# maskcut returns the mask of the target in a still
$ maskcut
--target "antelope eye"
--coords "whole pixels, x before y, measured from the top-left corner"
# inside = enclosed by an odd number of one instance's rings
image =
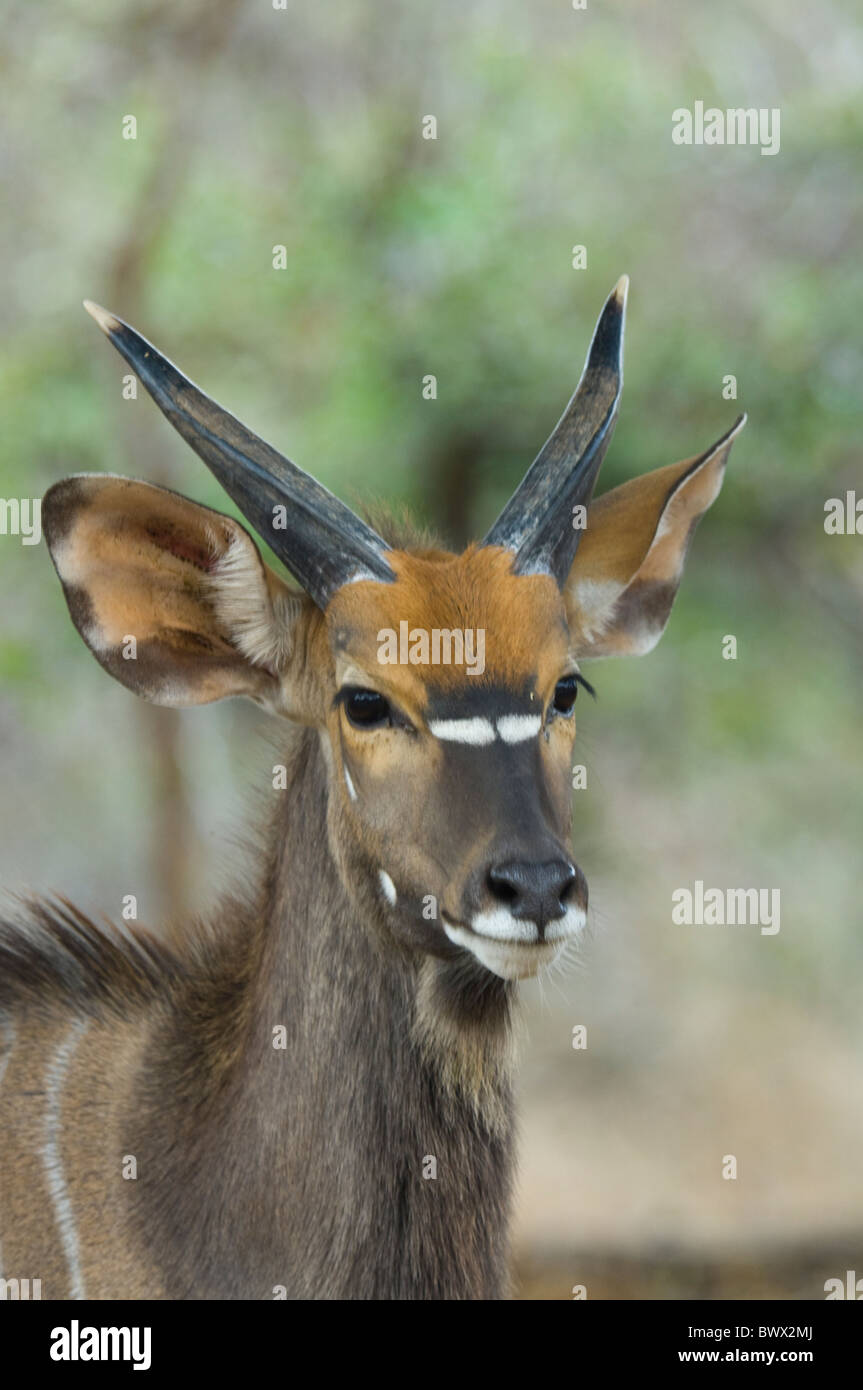
[[[358,727],[369,728],[390,723],[390,707],[385,697],[375,691],[367,689],[352,689],[345,692],[344,703],[347,715],[351,723]]]
[[[567,715],[572,712],[576,701],[578,688],[578,681],[575,675],[563,677],[556,685],[552,702],[554,710],[563,715]]]

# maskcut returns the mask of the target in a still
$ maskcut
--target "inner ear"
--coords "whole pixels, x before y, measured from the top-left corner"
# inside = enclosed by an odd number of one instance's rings
[[[159,518],[147,525],[147,535],[159,551],[172,555],[182,562],[191,564],[204,573],[213,573],[218,567],[222,552],[212,528],[201,534],[192,534],[188,530],[182,531],[166,518]]]
[[[662,635],[679,587],[689,545],[701,517],[718,496],[732,443],[747,419],[744,414],[720,440],[699,456],[651,472],[618,487],[590,504],[586,531],[577,552],[564,591],[576,655],[587,657],[643,654],[651,650]]]
[[[250,535],[234,520],[159,487],[107,475],[85,475],[67,479],[51,488],[42,503],[45,534],[75,625],[101,665],[126,687],[155,702],[176,705],[203,703],[242,693],[277,708],[281,701],[281,675],[290,657],[295,627],[304,601],[266,568]]]

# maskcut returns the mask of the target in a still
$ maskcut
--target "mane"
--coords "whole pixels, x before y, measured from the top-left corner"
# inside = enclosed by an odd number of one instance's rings
[[[398,507],[385,502],[371,502],[361,508],[364,519],[392,549],[418,554],[446,552],[448,548],[440,538],[429,528],[418,523],[405,506]]]
[[[93,920],[61,895],[9,895],[0,906],[0,1014],[31,1010],[47,1020],[66,1015],[125,1019],[157,1004],[169,1009],[173,1004],[204,1027],[213,1011],[224,1023],[253,967],[263,940],[257,927],[265,917],[264,904],[272,896],[274,867],[282,847],[283,829],[271,806],[256,797],[249,824],[232,840],[243,857],[233,867],[210,914],[182,919],[182,936],[170,935],[168,929],[152,931],[142,924]],[[278,735],[278,756],[295,774],[313,739],[309,729],[292,725],[268,732]]]
[[[167,984],[183,977],[189,970],[168,945],[141,927],[132,931],[125,927],[95,923],[64,898],[35,898],[24,901],[17,915],[0,917],[0,1010],[31,1008],[53,1016],[58,1012],[128,1015],[130,1008],[142,1007],[163,995]]]

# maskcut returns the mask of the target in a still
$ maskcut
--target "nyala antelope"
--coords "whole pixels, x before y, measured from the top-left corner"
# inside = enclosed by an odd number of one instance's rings
[[[582,659],[648,653],[665,629],[694,527],[718,493],[731,444],[745,417],[706,453],[637,478],[592,501],[595,480],[613,430],[621,388],[626,276],[604,304],[579,385],[560,421],[484,541],[458,554],[369,525],[198,389],[131,327],[93,304],[88,310],[164,412],[300,584],[294,588],[266,566],[252,537],[236,520],[159,487],[109,474],[78,474],[54,484],[43,499],[44,531],[74,625],[100,664],[125,687],[155,703],[182,707],[244,694],[285,722],[286,789],[276,791],[249,889],[225,902],[209,924],[190,924],[177,945],[134,928],[99,928],[63,899],[34,899],[0,931],[0,1181],[3,1275],[42,1279],[43,1298],[360,1299],[496,1298],[508,1294],[507,1227],[514,1168],[511,1033],[517,982],[557,960],[585,925],[588,886],[569,849],[574,713]],[[484,632],[484,668],[379,660],[379,634],[407,632]]]

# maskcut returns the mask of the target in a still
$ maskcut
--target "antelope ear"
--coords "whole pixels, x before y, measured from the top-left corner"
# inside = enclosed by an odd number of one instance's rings
[[[587,523],[563,591],[576,656],[597,657],[646,654],[656,645],[664,630],[681,580],[687,551],[698,521],[719,494],[732,442],[746,421],[743,414],[728,433],[701,456],[655,470],[610,491],[592,503],[587,514]]]
[[[107,474],[75,475],[54,485],[43,498],[44,533],[75,626],[103,668],[133,692],[155,703],[173,706],[196,705],[240,694],[285,713],[282,679],[308,602],[266,567],[250,535],[233,519],[156,486]]]

